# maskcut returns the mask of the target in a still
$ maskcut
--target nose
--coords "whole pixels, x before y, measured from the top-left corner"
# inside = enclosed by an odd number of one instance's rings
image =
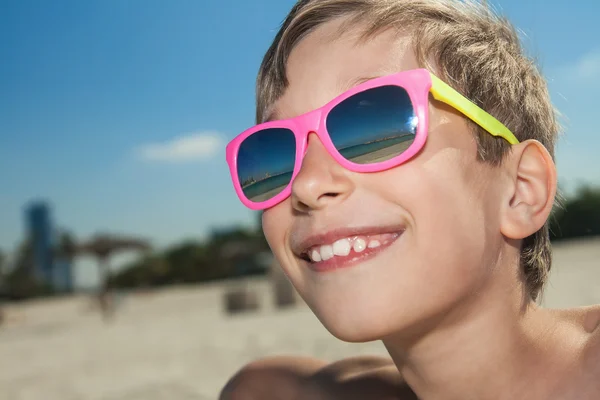
[[[294,208],[298,211],[305,213],[315,210],[319,210],[341,202],[351,194],[355,186],[350,172],[337,163],[328,152],[315,133],[311,133],[308,138],[307,148],[301,168],[292,185],[291,201]]]

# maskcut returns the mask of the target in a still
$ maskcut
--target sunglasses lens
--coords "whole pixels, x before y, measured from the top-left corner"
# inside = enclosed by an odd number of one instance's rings
[[[358,164],[369,164],[382,162],[393,158],[401,154],[412,145],[415,139],[417,124],[417,118],[408,93],[401,87],[389,85],[370,89],[356,94],[346,99],[332,109],[328,114],[326,124],[328,132],[334,145],[341,155],[348,160]]]
[[[237,159],[237,172],[243,193],[250,201],[258,203],[269,200],[284,190],[291,180],[293,172],[296,152],[296,142],[294,134],[291,130],[284,128],[271,128],[256,132],[245,139],[240,146]]]

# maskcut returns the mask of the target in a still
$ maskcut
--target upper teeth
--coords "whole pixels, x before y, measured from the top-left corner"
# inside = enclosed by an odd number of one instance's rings
[[[376,248],[382,245],[382,241],[387,242],[398,236],[398,234],[387,234],[383,235],[378,235],[377,238],[357,237],[340,239],[331,244],[327,244],[313,247],[308,252],[310,259],[314,262],[326,261],[336,256],[348,256],[353,249],[355,253],[360,253],[369,248]]]

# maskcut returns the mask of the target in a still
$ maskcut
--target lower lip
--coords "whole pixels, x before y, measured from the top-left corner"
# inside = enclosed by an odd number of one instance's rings
[[[399,232],[397,237],[375,248],[368,248],[360,253],[351,252],[348,256],[335,256],[329,260],[318,262],[312,262],[303,260],[307,265],[309,269],[313,270],[315,272],[322,273],[331,272],[340,269],[349,268],[362,263],[375,257],[384,251],[397,241],[403,234]]]

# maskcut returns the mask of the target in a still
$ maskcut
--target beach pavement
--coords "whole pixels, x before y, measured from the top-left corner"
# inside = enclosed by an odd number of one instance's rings
[[[224,312],[223,297],[226,290],[241,283],[228,282],[202,286],[169,288],[165,290],[124,295],[120,300],[115,320],[105,324],[86,296],[34,302],[6,307],[6,321],[0,328],[0,400],[214,400],[227,378],[246,362],[268,355],[283,354],[311,355],[331,360],[362,354],[386,355],[385,348],[378,342],[359,344],[344,343],[332,337],[321,325],[306,306],[300,304],[290,309],[278,310],[273,306],[271,287],[266,279],[255,279],[242,283],[259,294],[260,310],[231,316]],[[600,303],[600,239],[555,245],[555,263],[543,302],[548,307],[568,307]]]

